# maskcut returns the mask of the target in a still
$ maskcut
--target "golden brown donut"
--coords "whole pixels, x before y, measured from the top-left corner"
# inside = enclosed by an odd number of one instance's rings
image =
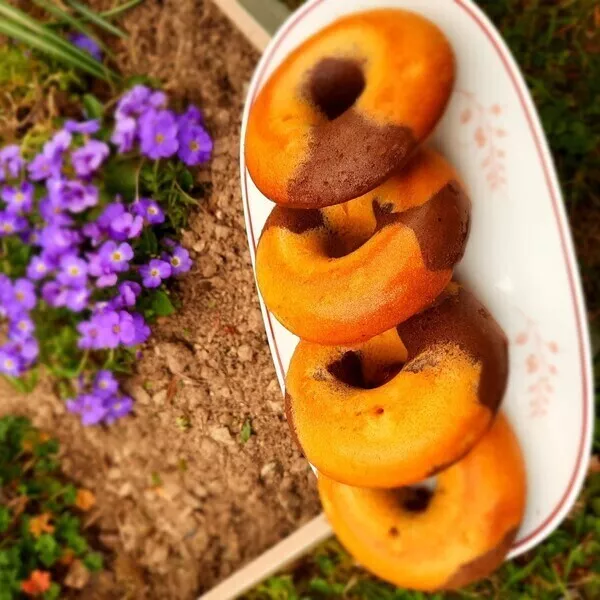
[[[470,202],[459,181],[458,174],[442,156],[432,150],[420,150],[404,170],[364,196],[343,204],[322,209],[303,210],[275,207],[267,221],[258,244],[256,268],[258,285],[267,306],[286,328],[303,339],[324,344],[347,344],[365,340],[389,329],[430,304],[450,281],[455,264],[462,258],[469,231]]]
[[[465,458],[438,475],[433,493],[423,487],[388,490],[361,489],[338,483],[320,474],[318,483],[321,500],[327,517],[340,541],[361,564],[378,576],[400,587],[429,591],[459,588],[488,575],[500,565],[511,547],[524,514],[526,482],[523,458],[516,438],[504,416],[500,414],[491,429]]]
[[[464,456],[480,439],[491,424],[505,391],[508,370],[507,341],[505,335],[489,313],[473,295],[453,282],[432,306],[391,330],[362,344],[351,346],[324,346],[301,341],[294,352],[286,378],[286,411],[291,429],[307,458],[318,470],[334,480],[355,486],[389,488],[412,484],[436,473]]]
[[[384,181],[395,170],[402,166],[415,148],[431,131],[442,114],[450,94],[454,78],[454,57],[447,39],[433,23],[414,13],[402,10],[386,9],[358,13],[340,19],[310,38],[291,53],[269,78],[250,109],[245,138],[245,159],[250,175],[261,192],[276,203],[298,208],[318,208],[343,202],[364,194]]]

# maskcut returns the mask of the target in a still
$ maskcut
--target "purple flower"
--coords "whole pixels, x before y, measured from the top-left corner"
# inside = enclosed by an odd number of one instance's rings
[[[179,147],[178,156],[186,165],[191,166],[197,165],[208,161],[211,155],[213,147],[213,143],[210,137],[206,131],[201,125],[190,124],[179,129],[178,141],[179,139]]]
[[[130,345],[138,345],[143,343],[149,338],[151,331],[144,319],[139,313],[133,312],[131,315],[135,331],[134,333],[134,337]]]
[[[72,311],[77,313],[82,311],[87,308],[90,296],[90,291],[84,287],[78,288],[70,288],[66,291],[65,296],[64,305]]]
[[[77,241],[77,234],[69,229],[52,224],[45,227],[39,232],[39,243],[49,257],[54,258],[70,249]]]
[[[97,247],[103,239],[104,237],[103,231],[102,231],[97,222],[88,222],[83,225],[82,230],[82,234],[90,240],[93,247]]]
[[[35,291],[35,287],[33,283],[27,279],[24,278],[20,278],[14,281],[13,288],[13,301],[16,307],[21,310],[28,311],[34,308],[37,302]]]
[[[62,227],[72,225],[73,221],[72,217],[65,213],[59,204],[54,204],[59,200],[55,197],[53,201],[49,196],[44,198],[39,201],[39,211],[43,219],[49,224]]]
[[[199,109],[191,103],[183,114],[179,115],[178,119],[178,123],[180,128],[185,128],[191,125],[200,125],[204,122],[203,117]]]
[[[5,186],[2,190],[2,199],[6,202],[7,206],[6,208],[7,212],[15,214],[24,214],[30,212],[33,204],[34,186],[30,183],[25,181],[16,187],[10,186]]]
[[[147,102],[149,106],[156,109],[160,109],[165,107],[167,103],[167,97],[165,93],[159,90],[160,91],[151,91],[149,96]]]
[[[92,39],[84,34],[75,32],[68,37],[72,44],[91,55],[95,59],[98,61],[102,61],[102,52],[100,47],[97,42]]]
[[[68,254],[63,256],[62,256],[59,262],[60,270],[57,279],[61,284],[73,287],[80,287],[86,284],[88,268],[87,262],[82,259],[75,254]]]
[[[24,338],[15,342],[15,350],[21,358],[23,366],[27,368],[31,367],[39,355],[39,345],[37,341],[34,337],[27,337],[29,338]]]
[[[148,87],[141,85],[136,85],[125,93],[123,95],[117,104],[115,114],[118,119],[125,117],[138,116],[144,112],[149,108],[149,99],[152,93]]]
[[[0,237],[8,236],[26,231],[27,226],[27,221],[23,217],[3,211],[0,211]]]
[[[79,122],[72,120],[67,120],[64,126],[65,130],[71,133],[77,133],[87,135],[91,135],[99,131],[100,127],[100,122],[97,118],[93,120]]]
[[[39,181],[60,175],[61,163],[60,159],[56,160],[53,160],[47,156],[42,152],[35,157],[29,164],[27,168],[30,179],[34,181]]]
[[[132,259],[134,255],[131,246],[127,243],[122,243],[118,244],[110,239],[102,245],[99,251],[99,255],[102,262],[111,269],[112,272],[123,272],[128,270],[129,266],[128,262]]]
[[[82,349],[99,349],[104,347],[100,345],[100,327],[97,321],[97,314],[89,320],[80,322],[76,328],[80,335],[78,342],[78,347]]]
[[[117,283],[118,277],[110,265],[106,263],[99,253],[92,253],[88,255],[89,262],[88,263],[88,273],[97,278],[96,282],[96,286],[100,288],[111,287]]]
[[[105,418],[105,422],[110,425],[120,418],[127,416],[133,410],[133,401],[131,397],[127,396],[114,396],[106,400],[105,401],[105,405],[108,409]]]
[[[190,258],[189,253],[186,249],[181,246],[176,246],[171,256],[167,258],[171,267],[171,271],[173,275],[178,275],[189,271],[192,266],[192,262]]]
[[[52,138],[44,145],[43,152],[48,156],[52,158],[63,155],[69,148],[72,142],[72,134],[63,129],[56,132]]]
[[[67,400],[66,404],[68,411],[80,415],[82,424],[86,426],[99,424],[105,417],[107,413],[107,409],[104,405],[103,399],[93,394],[82,394],[76,398]]]
[[[120,308],[127,307],[131,307],[135,306],[138,297],[141,293],[142,289],[138,283],[131,281],[124,281],[119,286],[119,294],[115,299],[116,306]]]
[[[96,375],[94,382],[94,392],[96,395],[105,399],[115,394],[118,390],[118,383],[112,372],[107,370],[100,370]]]
[[[94,186],[90,184],[85,184],[79,181],[73,180],[66,180],[54,178],[48,181],[47,186],[51,203],[55,206],[68,209],[71,213],[80,213],[90,207],[95,206],[98,202],[98,189]]]
[[[29,279],[36,281],[40,280],[47,276],[54,267],[51,260],[43,254],[41,255],[32,257],[27,267],[26,274]]]
[[[164,222],[165,218],[164,213],[158,204],[158,203],[152,200],[144,198],[140,198],[131,205],[131,209],[133,213],[142,217],[148,224],[159,224]]]
[[[132,150],[137,134],[137,124],[134,118],[130,117],[121,117],[116,120],[116,125],[111,138],[111,142],[117,146],[119,153],[125,153]]]
[[[14,179],[18,177],[24,165],[24,161],[21,157],[19,145],[9,145],[0,150],[0,181],[3,181],[9,177]]]
[[[140,132],[141,152],[148,157],[152,159],[169,158],[177,152],[179,145],[177,137],[178,129],[177,122],[173,113],[167,110],[162,110],[158,111],[151,109],[144,114],[140,119]]]
[[[10,323],[9,332],[9,336],[11,340],[22,340],[30,337],[34,334],[35,327],[34,323],[27,313],[21,313],[21,314],[13,316]]]
[[[70,290],[68,286],[59,283],[53,280],[43,283],[41,290],[41,295],[44,301],[49,305],[53,307],[61,307],[66,306],[68,294]]]
[[[64,153],[70,146],[72,139],[72,135],[67,131],[61,130],[50,140],[45,144],[42,152],[35,157],[27,167],[30,179],[34,181],[39,181],[47,179],[51,177],[59,177],[62,166],[62,158]]]
[[[110,227],[113,221],[126,212],[124,204],[120,202],[114,202],[106,205],[102,213],[98,218],[96,222],[99,227],[104,230],[108,230]]]
[[[99,344],[104,348],[116,348],[121,342],[123,336],[127,339],[132,338],[134,334],[134,328],[132,323],[127,321],[121,317],[122,313],[128,316],[128,313],[113,311],[108,311],[92,318],[98,323],[99,331]]]
[[[16,377],[20,375],[22,371],[22,362],[20,357],[13,345],[9,344],[0,347],[0,373],[11,376]]]
[[[171,276],[171,267],[168,262],[157,259],[151,259],[149,264],[141,267],[139,271],[143,279],[141,280],[145,288],[155,288],[161,285],[162,280]]]
[[[117,241],[121,241],[138,237],[142,231],[143,223],[142,217],[125,212],[113,220],[110,227],[112,233],[111,237]]]
[[[108,145],[103,142],[91,139],[82,147],[74,151],[71,155],[72,164],[76,174],[81,177],[88,177],[98,170],[98,169],[111,152]]]

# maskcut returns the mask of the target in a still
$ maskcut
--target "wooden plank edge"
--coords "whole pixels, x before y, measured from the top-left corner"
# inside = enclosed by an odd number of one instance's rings
[[[221,10],[245,36],[251,43],[256,48],[263,53],[271,38],[271,36],[257,20],[236,0],[212,0]]]
[[[235,573],[199,598],[199,600],[233,600],[284,567],[308,552],[317,545],[331,536],[333,532],[325,517],[322,513],[289,536],[265,552],[256,559]]]

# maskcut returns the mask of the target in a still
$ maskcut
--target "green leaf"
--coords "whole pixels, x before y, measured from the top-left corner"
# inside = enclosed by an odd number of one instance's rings
[[[84,565],[89,571],[93,572],[97,572],[103,569],[103,558],[101,554],[96,552],[89,552],[83,560]]]
[[[251,436],[253,432],[251,423],[250,419],[246,419],[241,429],[240,434],[240,438],[242,443],[244,444],[248,441]]]
[[[0,506],[0,533],[3,533],[7,531],[10,525],[11,521],[11,514],[7,506]]]
[[[71,6],[88,20],[106,31],[123,39],[128,37],[124,32],[109,22],[100,15],[79,2],[75,0],[67,0]]]
[[[160,290],[155,292],[152,299],[151,308],[156,316],[169,316],[175,312],[175,309],[168,295],[164,291]]]
[[[52,582],[48,591],[44,593],[43,598],[45,600],[58,600],[60,597],[61,589],[60,585],[55,582]]]
[[[61,554],[60,547],[52,535],[48,534],[43,534],[35,541],[35,550],[42,564],[47,567],[52,567],[59,558]]]
[[[181,187],[184,191],[188,192],[193,189],[194,184],[194,180],[192,174],[189,169],[185,168],[181,172],[178,177],[178,182]]]
[[[109,56],[114,57],[114,55],[111,51],[83,22],[57,6],[48,0],[33,0],[33,2],[54,16],[60,18],[76,30],[93,40]]]
[[[28,30],[10,21],[5,21],[0,18],[0,33],[24,43],[35,49],[47,54],[71,67],[80,69],[103,80],[109,80],[109,76],[118,77],[113,72],[107,69],[96,61],[90,62],[84,59],[78,54],[71,53],[63,47],[49,40],[43,35]],[[0,4],[0,16],[4,5]]]
[[[101,13],[101,16],[105,18],[111,18],[129,10],[142,3],[145,0],[130,0],[123,4],[112,9],[110,9]]]
[[[68,547],[78,556],[83,555],[88,549],[88,544],[84,537],[77,533],[69,533],[66,540]]]
[[[84,94],[82,99],[85,112],[87,119],[101,119],[103,115],[104,109],[103,104],[92,94],[88,93]]]
[[[104,171],[104,186],[106,191],[112,196],[119,194],[126,200],[131,201],[135,198],[136,190],[137,168],[137,163],[131,160],[125,161],[119,161],[113,160],[105,164]]]

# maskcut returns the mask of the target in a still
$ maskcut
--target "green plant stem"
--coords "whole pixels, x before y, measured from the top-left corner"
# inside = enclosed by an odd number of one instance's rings
[[[136,172],[135,193],[135,200],[139,200],[140,177],[143,166],[145,162],[145,157],[142,157],[139,164],[138,168]]]
[[[86,349],[84,352],[79,364],[77,368],[75,373],[75,377],[77,377],[80,375],[87,364],[89,356],[89,349]]]
[[[114,349],[110,349],[106,360],[103,366],[103,369],[106,369],[110,366],[114,359],[114,355],[115,353]]]

